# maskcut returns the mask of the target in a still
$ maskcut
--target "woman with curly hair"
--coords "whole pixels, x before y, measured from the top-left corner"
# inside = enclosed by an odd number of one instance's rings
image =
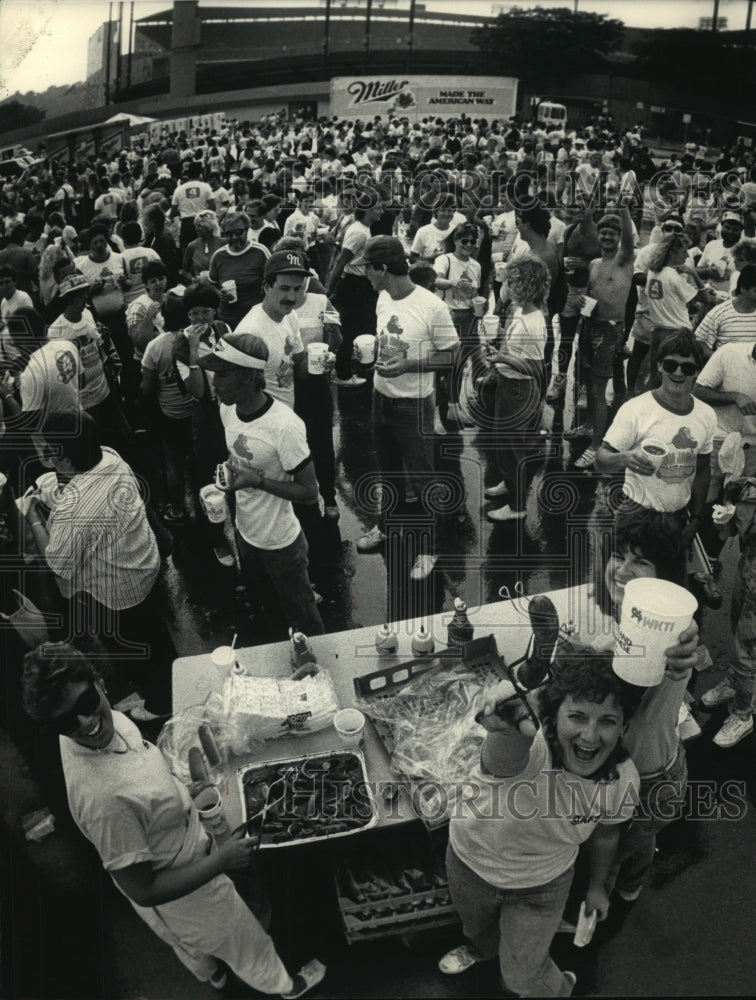
[[[560,970],[548,953],[560,923],[580,845],[588,841],[591,858],[590,883],[585,897],[586,907],[604,918],[610,905],[605,886],[619,838],[619,825],[631,818],[637,794],[638,774],[622,742],[622,733],[638,702],[638,691],[618,678],[612,669],[611,656],[586,647],[573,647],[558,655],[552,678],[540,695],[539,725],[509,681],[503,681],[485,693],[481,720],[487,734],[473,782],[473,794],[462,801],[450,824],[446,865],[452,902],[460,915],[467,942],[443,956],[438,967],[447,974],[460,973],[479,961],[497,956],[505,988],[521,997],[571,996],[576,976]]]
[[[527,460],[534,453],[539,431],[545,391],[544,353],[547,337],[546,321],[543,309],[547,299],[550,285],[549,271],[541,259],[529,253],[518,257],[507,265],[506,283],[512,310],[507,318],[502,341],[498,349],[490,348],[488,354],[496,372],[496,394],[493,426],[496,434],[496,464],[501,478],[499,482],[485,491],[486,499],[498,499],[508,496],[510,502],[503,507],[488,512],[488,518],[496,522],[524,518],[528,486]]]

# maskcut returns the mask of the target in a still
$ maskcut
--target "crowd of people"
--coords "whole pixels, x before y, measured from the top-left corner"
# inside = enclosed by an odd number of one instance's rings
[[[713,743],[726,750],[751,733],[756,661],[753,638],[756,397],[756,163],[743,147],[652,159],[640,125],[620,130],[606,117],[578,130],[520,120],[287,120],[272,114],[258,122],[134,140],[129,148],[42,165],[0,184],[0,414],[4,552],[41,569],[27,598],[62,621],[58,640],[27,655],[23,700],[28,713],[59,733],[72,814],[122,891],[198,979],[224,985],[222,962],[260,991],[300,997],[326,971],[315,961],[289,977],[261,923],[249,913],[225,936],[220,915],[245,908],[224,873],[246,866],[250,849],[234,840],[211,855],[188,796],[135,728],[170,716],[174,645],[156,589],[175,526],[185,525],[281,629],[324,632],[308,559],[324,520],[339,520],[333,399],[369,393],[378,484],[375,522],[356,543],[360,554],[380,550],[397,522],[412,553],[411,582],[429,579],[439,559],[426,525],[433,520],[434,440],[476,427],[493,455],[486,516],[493,523],[523,521],[544,442],[559,433],[573,443],[564,477],[595,474],[620,480],[609,549],[597,553],[593,593],[601,614],[616,622],[628,580],[645,576],[675,580],[715,611],[722,605],[721,552],[727,536],[737,534],[741,550],[732,609],[734,656],[729,674],[702,696],[703,707],[730,706]],[[548,958],[581,857],[585,859],[587,904],[605,917],[612,889],[632,902],[649,874],[657,832],[683,809],[686,770],[683,740],[701,732],[690,710],[693,666],[703,658],[695,623],[669,651],[664,682],[635,696],[616,675],[598,635],[579,634],[522,716],[497,713],[510,690],[496,689],[485,705],[486,740],[477,779],[488,795],[525,776],[541,802],[555,773],[566,804],[574,781],[613,786],[587,819],[567,811],[562,825],[482,822],[474,811],[453,820],[446,866],[467,941],[440,961],[450,975],[498,954],[505,986],[521,996],[570,995],[575,979]],[[110,709],[101,678],[87,656],[102,647],[128,669],[143,699],[126,717]],[[627,806],[629,788],[646,804],[660,782],[675,788],[663,816]],[[558,432],[544,422],[545,407],[575,413],[572,429]],[[199,927],[190,912],[196,891],[210,915]],[[145,805],[159,801],[159,830]],[[121,794],[118,812],[111,808],[110,784]],[[12,496],[18,500],[19,522],[8,516]]]

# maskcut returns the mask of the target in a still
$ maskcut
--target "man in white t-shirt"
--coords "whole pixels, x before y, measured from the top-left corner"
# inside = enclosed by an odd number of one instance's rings
[[[317,502],[318,486],[307,442],[304,424],[289,408],[264,391],[268,350],[261,337],[236,331],[219,339],[212,353],[200,358],[200,367],[215,373],[213,386],[219,403],[229,456],[225,469],[227,489],[236,494],[236,535],[245,583],[263,607],[270,608],[270,594],[275,593],[286,620],[282,624],[310,635],[324,633],[307,570],[307,543],[293,508],[292,503],[313,504]]]
[[[160,255],[153,248],[141,246],[141,242],[144,236],[141,225],[137,222],[133,221],[122,224],[121,233],[124,244],[124,249],[121,254],[124,264],[126,274],[130,282],[130,288],[124,292],[124,301],[126,308],[144,293],[145,289],[142,273],[144,266],[149,262],[161,261]]]
[[[628,510],[640,508],[679,514],[687,540],[691,540],[702,519],[710,482],[710,459],[717,427],[717,418],[712,408],[692,395],[693,386],[703,362],[702,349],[690,331],[679,331],[668,336],[660,344],[656,362],[662,379],[660,387],[630,400],[620,408],[596,455],[595,466],[600,473],[625,474],[624,489]],[[690,522],[686,524],[686,508],[690,515]]]
[[[111,181],[107,178],[102,178],[100,185],[100,194],[95,201],[94,206],[95,215],[102,215],[114,220],[120,215],[120,211],[125,199],[122,193],[117,189],[111,186]],[[120,182],[120,175],[117,180]]]
[[[264,299],[247,313],[236,328],[236,333],[253,333],[265,342],[268,353],[265,369],[266,390],[273,398],[294,409],[294,377],[307,377],[306,355],[294,309],[310,273],[302,256],[298,251],[281,251],[273,254],[265,263],[264,276]]]
[[[721,238],[709,241],[705,246],[698,262],[696,270],[700,278],[709,282],[716,290],[728,292],[731,274],[734,269],[732,254],[733,249],[740,240],[743,232],[743,224],[741,216],[735,211],[726,211],[722,214],[721,223]]]
[[[192,161],[188,166],[188,179],[185,183],[178,185],[174,192],[171,205],[171,217],[180,216],[180,227],[179,242],[182,255],[188,245],[197,235],[194,225],[194,217],[200,211],[208,209],[214,210],[215,204],[212,190],[209,184],[202,180],[202,161]]]
[[[434,372],[451,368],[459,339],[447,306],[433,293],[413,283],[408,275],[408,264],[401,241],[394,237],[379,236],[368,240],[361,256],[355,263],[366,267],[368,278],[378,294],[377,315],[377,351],[373,395],[373,423],[374,441],[381,478],[392,488],[384,491],[387,498],[395,492],[403,500],[408,479],[419,497],[436,477],[433,465]],[[411,579],[418,581],[430,576],[437,560],[432,541],[426,535],[418,540],[418,554],[410,573]],[[382,510],[379,523],[357,542],[358,552],[371,552],[385,541],[385,514]],[[437,512],[427,511],[426,515],[432,522]]]
[[[33,301],[27,293],[17,288],[18,275],[16,269],[11,265],[0,265],[0,317],[3,322],[10,316],[22,309],[34,309]]]

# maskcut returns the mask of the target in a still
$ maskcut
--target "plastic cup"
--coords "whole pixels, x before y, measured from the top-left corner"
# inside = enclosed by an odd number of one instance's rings
[[[236,281],[233,279],[229,279],[221,283],[221,289],[225,291],[229,294],[229,303],[233,303],[237,301],[237,294]]]
[[[497,252],[492,253],[491,257],[493,264],[499,264],[504,262],[504,256],[503,252]]]
[[[325,309],[322,315],[322,320],[323,324],[334,324],[340,326],[341,322],[340,315],[337,310]]]
[[[498,316],[484,316],[482,319],[484,334],[486,340],[491,341],[495,339],[498,334],[500,324],[500,320]]]
[[[234,649],[230,646],[219,646],[211,654],[211,661],[216,669],[225,677],[231,672],[236,664],[236,654]]]
[[[221,836],[229,832],[229,828],[225,815],[220,790],[214,785],[207,785],[198,792],[194,799],[194,803],[200,815],[200,819],[207,830],[216,837]]]
[[[361,711],[353,708],[339,710],[334,717],[334,725],[342,745],[349,747],[357,747],[361,745],[364,739],[365,717]]]
[[[479,318],[484,316],[488,305],[487,300],[484,296],[475,296],[472,300],[472,307],[475,316]]]
[[[668,447],[661,439],[650,438],[642,442],[640,447],[646,459],[653,464],[655,469],[658,469],[668,452]]]
[[[361,335],[354,339],[354,355],[356,360],[365,365],[372,365],[375,361],[376,339],[375,335]]]
[[[506,275],[506,263],[502,262],[496,262],[494,270],[495,272],[495,280],[499,282],[504,282]]]
[[[625,588],[618,634],[615,646],[613,666],[616,674],[625,681],[643,687],[653,687],[662,682],[666,663],[665,650],[676,643],[679,636],[690,624],[698,605],[695,597],[683,588],[666,580],[643,578],[631,580]]]
[[[227,511],[225,494],[214,484],[209,484],[200,490],[200,498],[208,518],[211,523],[223,523],[226,518],[226,511]]]
[[[324,374],[326,361],[328,353],[328,346],[324,343],[316,342],[307,344],[308,373],[312,375],[320,375]]]
[[[580,311],[580,314],[585,317],[590,317],[597,303],[597,300],[589,296],[584,296],[584,303]]]

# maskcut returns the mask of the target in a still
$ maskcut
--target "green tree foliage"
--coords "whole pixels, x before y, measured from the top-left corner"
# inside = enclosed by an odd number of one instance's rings
[[[471,40],[483,53],[488,68],[500,73],[526,79],[557,81],[570,75],[595,70],[602,65],[602,57],[618,49],[623,41],[624,27],[622,22],[602,14],[575,12],[568,8],[545,9],[540,7],[526,9],[514,7],[507,12],[500,14],[494,24],[473,30]]]
[[[0,134],[38,123],[45,118],[46,112],[34,106],[25,104],[17,100],[13,99],[0,104]]]

